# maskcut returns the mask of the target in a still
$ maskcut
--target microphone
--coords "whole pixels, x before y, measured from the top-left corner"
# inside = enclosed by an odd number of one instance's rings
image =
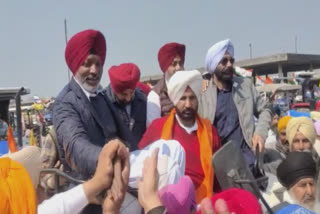
[[[296,204],[290,204],[286,202],[282,202],[271,209],[273,210],[275,214],[316,214],[308,209]]]

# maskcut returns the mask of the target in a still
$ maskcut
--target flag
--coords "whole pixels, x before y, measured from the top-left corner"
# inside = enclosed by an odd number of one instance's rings
[[[10,152],[12,153],[18,151],[18,149],[16,145],[13,133],[12,127],[10,125],[8,126],[7,135],[8,147]]]
[[[271,78],[267,75],[266,74],[265,84],[272,84],[273,82]]]
[[[36,141],[34,136],[33,129],[31,129],[29,137],[29,145],[36,146],[37,146],[36,143]]]

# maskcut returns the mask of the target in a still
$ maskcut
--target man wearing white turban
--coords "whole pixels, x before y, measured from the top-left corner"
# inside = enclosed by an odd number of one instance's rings
[[[159,139],[170,140],[175,140],[179,142],[185,150],[186,162],[185,174],[191,177],[196,189],[196,197],[198,204],[204,198],[212,195],[213,188],[214,174],[211,164],[211,159],[213,154],[220,146],[220,141],[216,129],[209,120],[199,117],[197,113],[198,107],[198,101],[201,95],[202,79],[201,75],[199,71],[194,70],[192,71],[177,71],[170,79],[167,86],[168,88],[168,95],[174,106],[169,115],[155,120],[149,126],[138,146],[141,149],[145,147]]]
[[[222,144],[232,141],[239,146],[249,167],[252,168],[255,161],[255,156],[252,150],[256,150],[257,144],[261,152],[264,147],[264,143],[267,135],[271,120],[271,110],[266,107],[265,101],[261,98],[250,80],[242,77],[236,77],[234,74],[234,47],[230,40],[226,39],[215,44],[208,51],[205,59],[207,71],[212,75],[212,81],[210,81],[207,90],[202,93],[198,111],[201,116],[210,120],[217,128]],[[255,127],[254,121],[254,117],[258,118],[258,123]]]

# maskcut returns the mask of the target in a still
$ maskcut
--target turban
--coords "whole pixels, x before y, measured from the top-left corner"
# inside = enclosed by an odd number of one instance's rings
[[[287,156],[278,167],[277,170],[277,177],[279,181],[282,185],[288,189],[289,189],[302,178],[315,178],[316,174],[316,164],[312,157],[311,153],[305,152],[290,152]]]
[[[168,94],[170,99],[173,103],[175,105],[177,104],[180,99],[183,95],[187,88],[188,87],[190,87],[195,94],[199,103],[199,98],[201,94],[202,86],[202,77],[199,71],[195,70],[191,70],[193,71],[179,71],[173,74],[173,76],[171,77],[167,86],[168,90]]]
[[[205,62],[207,71],[210,73],[213,73],[226,52],[230,53],[230,54],[233,58],[234,54],[234,49],[233,45],[229,39],[226,39],[215,44],[209,49],[207,53]]]
[[[289,121],[292,117],[290,116],[285,116],[283,117],[282,117],[279,119],[277,127],[278,127],[278,132],[279,132],[284,129],[286,129],[287,125]]]
[[[251,193],[245,190],[236,188],[231,188],[229,189],[224,191],[220,193],[215,194],[211,197],[211,201],[213,205],[214,210],[215,209],[215,205],[214,207],[215,202],[219,199],[223,199],[225,201],[229,211],[230,211],[231,214],[233,212],[237,214],[261,214],[263,213],[261,207],[257,198]],[[201,211],[196,212],[201,214]]]
[[[314,124],[315,129],[318,136],[320,136],[320,120],[317,120]]]
[[[106,42],[104,37],[102,33],[98,31],[94,30],[86,30],[81,32],[80,32],[73,36],[68,42],[65,51],[65,59],[68,66],[72,73],[75,74],[79,68],[85,61],[88,55],[95,54],[99,56],[103,66],[105,60],[106,52]]]
[[[165,207],[167,211],[168,214],[185,213],[190,213],[191,209],[197,210],[196,209],[196,203],[195,188],[193,183],[189,176],[183,176],[179,181],[177,184],[170,184],[163,188],[158,192],[162,203]]]
[[[42,166],[41,154],[41,150],[39,147],[35,146],[29,146],[25,147],[19,151],[2,156],[4,157],[8,157],[13,160],[23,165],[23,167],[27,170],[29,175],[30,175],[33,185],[35,189],[37,188],[39,183],[40,173]]]
[[[6,214],[18,214],[22,213],[31,214],[36,214],[37,208],[37,203],[35,190],[32,183],[31,179],[28,173],[24,167],[19,163],[7,157],[2,157],[4,158],[0,158],[0,188],[1,192],[0,197],[0,207],[1,213]]]
[[[167,72],[166,71],[174,59],[177,55],[180,56],[182,64],[184,64],[185,58],[185,46],[184,44],[174,43],[169,43],[161,47],[158,53],[158,60],[160,67],[163,72]]]
[[[298,131],[302,133],[310,142],[313,145],[315,141],[316,137],[316,134],[315,129],[313,123],[311,119],[306,117],[295,117],[297,118],[293,118],[288,122],[286,130],[286,134],[289,144],[292,145],[293,140],[295,136]]]
[[[320,112],[316,111],[311,111],[310,114],[311,119],[315,121],[320,119]]]
[[[112,88],[116,93],[120,93],[127,89],[131,89],[134,90],[140,78],[140,71],[138,67],[135,64],[131,63],[124,63],[117,66],[113,66],[109,69],[109,73],[110,83]]]

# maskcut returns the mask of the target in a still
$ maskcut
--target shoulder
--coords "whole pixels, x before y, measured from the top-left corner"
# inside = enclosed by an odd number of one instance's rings
[[[153,120],[148,129],[150,128],[151,129],[157,129],[162,128],[168,117],[169,116],[164,116],[166,117],[163,117]]]
[[[141,101],[146,102],[147,98],[145,94],[139,89],[137,88],[135,91],[135,95],[136,99]]]
[[[237,76],[233,78],[233,81],[238,84],[242,86],[251,87],[253,86],[253,83],[251,78],[243,77],[239,77]]]
[[[148,102],[151,101],[151,102],[155,100],[159,100],[159,95],[154,91],[152,89],[149,93],[147,98]]]

